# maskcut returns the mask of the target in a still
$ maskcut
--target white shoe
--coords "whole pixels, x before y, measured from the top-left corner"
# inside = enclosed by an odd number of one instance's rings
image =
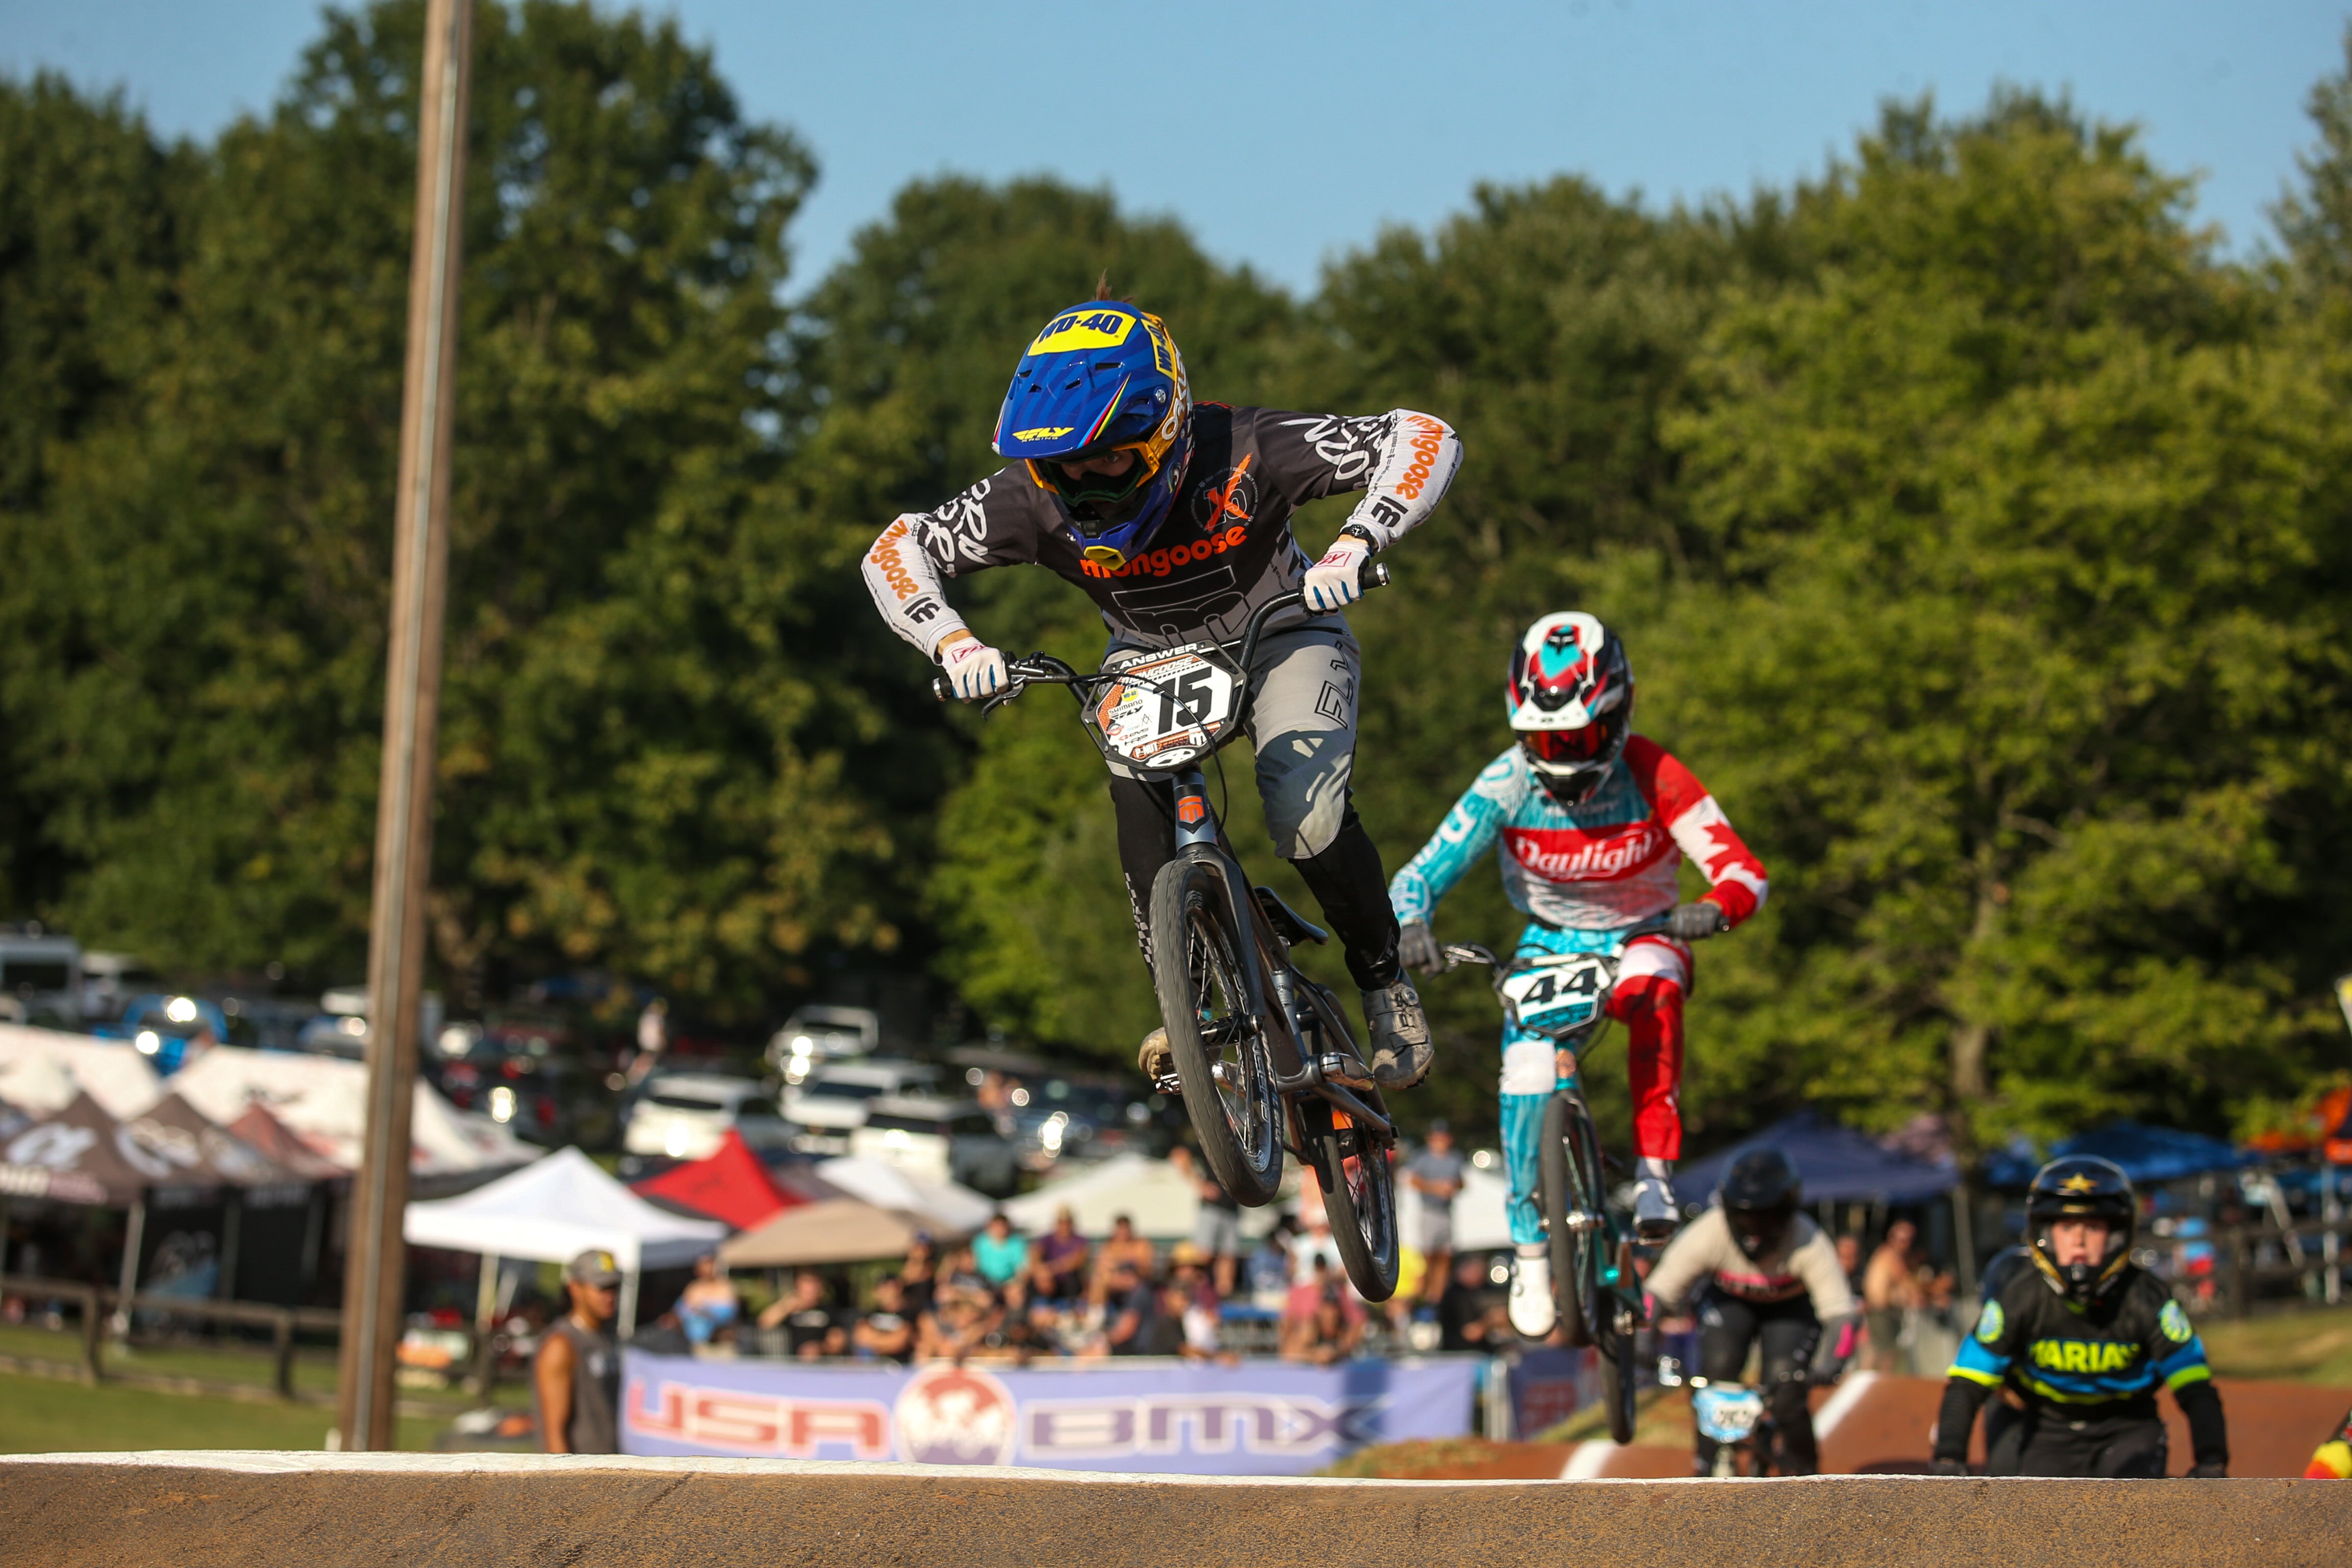
[[[1557,1306],[1554,1300],[1548,1248],[1543,1243],[1518,1245],[1507,1300],[1507,1315],[1514,1329],[1526,1339],[1539,1340],[1549,1337],[1557,1324]]]

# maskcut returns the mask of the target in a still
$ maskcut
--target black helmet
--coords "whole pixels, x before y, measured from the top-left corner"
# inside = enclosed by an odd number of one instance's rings
[[[2124,1172],[2110,1160],[2080,1154],[2050,1161],[2033,1178],[2027,1200],[2027,1229],[2034,1263],[2053,1287],[2072,1302],[2089,1303],[2114,1289],[2128,1261],[2136,1229],[2137,1205],[2135,1192]],[[2050,1237],[2053,1224],[2066,1219],[2101,1222],[2109,1230],[2105,1254],[2101,1259],[2060,1267]]]
[[[1802,1199],[1801,1184],[1794,1165],[1785,1152],[1776,1148],[1757,1148],[1739,1154],[1727,1169],[1717,1193],[1728,1226],[1742,1253],[1750,1259],[1761,1258],[1781,1247]]]

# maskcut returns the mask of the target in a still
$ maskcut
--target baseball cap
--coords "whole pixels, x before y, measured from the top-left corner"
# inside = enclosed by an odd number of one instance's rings
[[[621,1282],[622,1275],[613,1253],[603,1249],[590,1249],[574,1256],[565,1267],[564,1277],[568,1280],[603,1288],[614,1288]]]

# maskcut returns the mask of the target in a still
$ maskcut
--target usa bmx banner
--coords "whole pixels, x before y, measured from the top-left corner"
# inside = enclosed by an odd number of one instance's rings
[[[1248,1363],[1234,1367],[1169,1361],[1101,1363],[1038,1368],[707,1361],[629,1351],[625,1357],[621,1446],[630,1455],[758,1457],[1229,1475],[1304,1474],[1364,1445],[1469,1433],[1478,1357],[1435,1357],[1402,1362],[1357,1361],[1328,1368]]]

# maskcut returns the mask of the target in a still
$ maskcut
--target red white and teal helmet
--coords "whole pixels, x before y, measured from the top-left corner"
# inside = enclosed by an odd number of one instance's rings
[[[1590,796],[1622,752],[1631,731],[1634,683],[1622,645],[1597,618],[1581,611],[1548,615],[1528,628],[1511,656],[1506,680],[1508,718],[1532,770],[1553,797],[1571,802]]]
[[[1115,571],[1144,550],[1170,514],[1188,461],[1192,402],[1182,361],[1161,320],[1118,300],[1096,300],[1059,312],[1038,333],[1021,358],[1003,405],[992,445],[1000,457],[1025,462],[1035,483],[1056,500],[1071,535],[1086,556]],[[1115,479],[1093,473],[1072,477],[1060,465],[1121,450],[1132,451],[1138,458]]]

